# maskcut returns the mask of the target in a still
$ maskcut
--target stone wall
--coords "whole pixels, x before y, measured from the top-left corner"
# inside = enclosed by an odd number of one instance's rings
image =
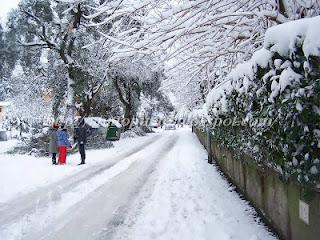
[[[265,218],[268,222],[278,233],[281,238],[289,240],[316,240],[320,239],[320,192],[315,190],[305,189],[293,181],[285,182],[281,180],[281,176],[276,172],[271,169],[264,169],[256,164],[253,159],[245,155],[238,157],[231,150],[221,146],[212,140],[211,147],[207,146],[207,134],[195,128],[194,130],[200,141],[204,145],[207,150],[210,148],[214,160],[226,175],[237,187],[242,193]]]

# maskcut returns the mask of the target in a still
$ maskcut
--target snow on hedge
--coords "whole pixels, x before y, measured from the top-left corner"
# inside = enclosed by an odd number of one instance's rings
[[[228,111],[226,104],[226,95],[230,93],[235,89],[240,92],[246,92],[254,79],[255,74],[258,66],[263,68],[268,66],[269,61],[271,60],[272,54],[269,50],[263,48],[254,53],[250,60],[244,63],[239,64],[236,68],[231,71],[226,80],[219,85],[217,87],[210,91],[207,97],[205,107],[207,112],[213,105],[214,107],[213,113],[214,111],[217,115],[219,111]],[[237,80],[243,77],[244,81],[240,84]],[[218,102],[220,102],[219,106],[214,106]],[[217,110],[217,107],[219,107],[219,110]]]
[[[302,49],[305,57],[314,56],[320,56],[320,16],[312,18],[302,19],[275,26],[268,29],[265,36],[264,47],[256,52],[249,61],[238,65],[228,76],[225,82],[224,82],[209,92],[205,106],[208,108],[212,107],[217,101],[221,100],[222,110],[228,110],[224,108],[225,103],[225,95],[235,89],[240,92],[248,90],[249,85],[253,83],[258,66],[266,68],[272,59],[272,56],[276,53],[284,57],[288,57],[295,53],[297,50],[296,46],[302,45]],[[277,68],[287,68],[282,74],[280,78],[280,83],[276,85],[276,82],[273,83],[273,91],[270,97],[271,102],[278,95],[277,93],[285,88],[294,81],[298,81],[302,77],[292,70],[290,64],[285,66],[280,59],[277,59],[274,64]],[[237,83],[237,80],[243,76],[245,80],[240,87]],[[309,66],[308,62],[304,62],[304,66]]]
[[[259,162],[266,160],[270,164],[281,171],[285,177],[295,176],[300,183],[315,185],[320,181],[320,162],[319,158],[320,150],[320,131],[319,127],[320,117],[319,111],[320,97],[320,16],[312,18],[304,19],[275,26],[267,30],[263,47],[254,54],[250,60],[239,65],[229,73],[225,81],[216,86],[208,95],[204,107],[204,112],[208,112],[209,116],[208,123],[217,118],[223,119],[232,118],[244,119],[245,124],[240,126],[215,126],[214,132],[217,139],[220,143],[250,154]],[[250,125],[249,123],[263,118],[272,120],[272,125]]]
[[[268,49],[272,52],[278,53],[282,56],[289,56],[296,51],[296,42],[302,42],[302,49],[306,57],[313,56],[320,56],[320,16],[317,17],[297,20],[288,23],[275,26],[267,30],[264,43],[264,48]]]

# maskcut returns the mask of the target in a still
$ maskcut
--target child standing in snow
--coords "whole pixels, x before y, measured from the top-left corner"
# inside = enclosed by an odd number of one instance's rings
[[[49,131],[48,133],[49,137],[49,151],[52,155],[52,164],[57,164],[56,161],[56,156],[58,152],[57,132],[57,130],[59,127],[55,122],[52,127]]]
[[[60,128],[57,132],[57,136],[59,155],[59,164],[64,164],[66,163],[67,149],[67,148],[71,148],[71,145],[68,139],[69,137],[67,130],[64,125],[61,125],[61,130]]]

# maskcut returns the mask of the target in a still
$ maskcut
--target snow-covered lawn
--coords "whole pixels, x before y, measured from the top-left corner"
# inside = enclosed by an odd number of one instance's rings
[[[110,149],[92,150],[87,151],[87,156],[86,165],[79,166],[76,164],[80,163],[80,155],[77,153],[68,155],[67,160],[67,164],[62,166],[58,165],[51,165],[51,157],[35,157],[30,155],[8,154],[5,153],[17,144],[17,140],[10,140],[6,142],[0,142],[0,174],[1,178],[0,191],[0,204],[6,202],[12,198],[32,191],[42,186],[50,184],[63,178],[64,177],[72,175],[84,169],[89,168],[102,162],[109,161],[115,156],[127,151],[138,145],[148,141],[155,136],[150,135],[145,137],[139,137],[132,139],[122,139],[118,142],[114,142],[115,147]]]

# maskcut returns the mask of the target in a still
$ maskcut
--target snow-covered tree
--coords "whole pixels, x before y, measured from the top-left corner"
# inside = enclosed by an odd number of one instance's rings
[[[24,0],[19,5],[17,10],[13,12],[9,19],[8,27],[10,31],[14,33],[16,38],[20,45],[26,48],[32,48],[33,55],[38,54],[38,60],[43,49],[47,49],[54,54],[56,60],[62,61],[67,72],[66,77],[60,80],[67,82],[68,95],[67,102],[67,110],[69,118],[74,115],[74,86],[79,68],[74,58],[74,53],[76,49],[77,41],[77,37],[85,32],[81,24],[84,9],[82,9],[81,2],[75,5],[47,0],[42,1],[30,0]],[[72,118],[68,120],[73,122]],[[34,61],[35,57],[31,60]]]
[[[11,91],[7,96],[11,102],[4,124],[9,129],[15,128],[19,130],[21,134],[22,131],[30,133],[34,129],[38,131],[45,125],[51,122],[50,121],[52,112],[52,103],[46,99],[47,84],[46,83],[46,76],[42,74],[36,74],[36,71],[25,69],[22,72],[22,68],[18,63],[14,72],[10,79],[10,85]]]
[[[115,43],[112,51],[120,56],[137,53],[146,55],[157,54],[161,57],[161,62],[172,61],[167,69],[167,75],[171,76],[166,83],[175,89],[180,88],[180,92],[190,93],[188,85],[192,85],[193,92],[196,104],[202,101],[211,88],[221,83],[231,69],[241,62],[249,59],[255,51],[262,47],[264,32],[268,27],[296,19],[319,15],[319,1],[263,0],[235,1],[231,0],[223,1],[213,0],[209,1],[197,0],[170,1],[166,0],[154,1],[128,1],[119,1],[114,4],[108,4],[106,0],[97,8],[94,14],[86,16],[90,19],[99,18],[96,23],[92,23],[91,26],[111,25],[115,23],[119,26],[119,22],[123,21],[123,16],[133,22],[137,19],[140,23],[139,27],[129,24],[126,29],[117,28],[110,34],[101,34],[102,38]],[[117,18],[108,16],[108,13],[116,13]]]
[[[148,66],[146,62],[130,58],[125,58],[127,59],[120,60],[111,64],[110,64],[108,73],[109,77],[113,82],[115,89],[118,94],[119,99],[124,107],[124,117],[128,122],[126,128],[129,128],[129,123],[131,123],[139,106],[141,93],[142,89],[142,84],[146,81],[151,81],[152,75],[152,69]]]
[[[7,36],[0,22],[0,100],[3,100],[7,97],[11,90],[10,83],[10,77],[14,68],[15,63],[17,59],[17,55],[16,51],[15,44],[11,42],[9,36]]]
[[[155,120],[160,113],[168,117],[170,113],[174,111],[173,105],[166,94],[164,90],[161,89],[161,85],[164,78],[165,77],[162,71],[157,71],[152,73],[151,79],[142,83],[142,95],[140,99],[141,101],[141,105],[137,114],[140,119],[138,120],[144,124],[148,124],[150,121]]]
[[[149,40],[144,42],[148,45],[162,45],[166,51],[165,60],[171,59],[167,74],[172,77],[167,81],[167,85],[180,88],[180,92],[190,93],[189,89],[191,89],[196,99],[195,105],[208,94],[209,90],[223,81],[226,76],[237,64],[249,59],[256,50],[261,48],[265,31],[271,26],[289,21],[294,19],[319,15],[319,1],[263,1],[259,0],[243,1],[205,1],[198,0],[194,1],[181,1],[178,3],[174,2],[168,8],[167,4],[154,22],[156,27],[150,27],[152,33]],[[184,79],[182,83],[180,79]]]

